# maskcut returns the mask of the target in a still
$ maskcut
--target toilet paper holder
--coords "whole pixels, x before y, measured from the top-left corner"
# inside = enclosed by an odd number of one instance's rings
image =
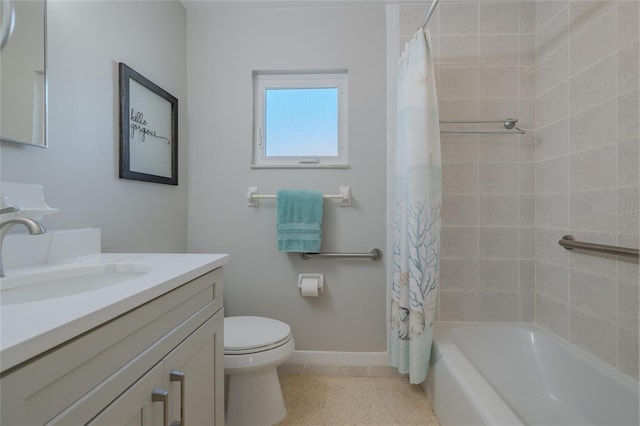
[[[300,293],[304,296],[313,296],[309,294],[305,295],[303,291],[303,286],[308,290],[309,284],[313,284],[313,288],[317,289],[317,296],[324,292],[324,274],[320,273],[302,273],[298,275],[298,288]]]

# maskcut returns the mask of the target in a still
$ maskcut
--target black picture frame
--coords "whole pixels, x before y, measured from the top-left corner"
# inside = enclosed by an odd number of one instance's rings
[[[120,136],[119,151],[119,178],[173,185],[178,185],[178,99],[125,64],[119,63]]]

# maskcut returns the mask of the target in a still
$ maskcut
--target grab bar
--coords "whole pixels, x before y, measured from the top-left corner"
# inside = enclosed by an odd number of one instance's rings
[[[639,258],[640,254],[639,249],[624,247],[607,245],[595,243],[591,243],[576,241],[572,235],[565,235],[559,240],[559,244],[566,249],[574,249],[574,248],[601,252],[611,254]]]
[[[371,259],[375,261],[381,259],[383,255],[382,250],[375,248],[367,253],[308,253],[300,253],[301,258],[306,260],[314,258],[367,258]]]
[[[440,133],[451,134],[525,134],[525,131],[517,127],[518,119],[510,118],[505,119],[491,120],[440,120],[440,124],[472,124],[495,123],[501,123],[506,130],[449,130],[445,129],[440,131]]]
[[[521,134],[519,135],[525,134],[525,131],[518,128],[512,131],[506,130],[441,130],[440,133],[443,134],[490,134],[494,135],[507,134]]]

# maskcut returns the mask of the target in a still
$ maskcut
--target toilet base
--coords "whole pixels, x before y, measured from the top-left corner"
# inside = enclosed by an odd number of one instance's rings
[[[266,370],[254,372],[249,374],[235,374],[229,375],[227,406],[225,410],[225,425],[230,426],[271,426],[285,418],[287,412],[278,377],[276,368],[271,368]]]

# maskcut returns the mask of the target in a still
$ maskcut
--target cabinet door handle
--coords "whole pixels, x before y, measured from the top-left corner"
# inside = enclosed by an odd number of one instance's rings
[[[168,414],[169,416],[168,409],[169,409],[168,400],[169,392],[160,388],[156,388],[152,393],[152,402],[163,402],[163,426],[169,426],[168,419]]]
[[[172,370],[170,373],[170,382],[176,382],[176,381],[180,382],[180,421],[171,421],[171,426],[185,426],[184,424],[185,404],[184,406],[185,398],[185,373],[181,371],[177,370]]]

